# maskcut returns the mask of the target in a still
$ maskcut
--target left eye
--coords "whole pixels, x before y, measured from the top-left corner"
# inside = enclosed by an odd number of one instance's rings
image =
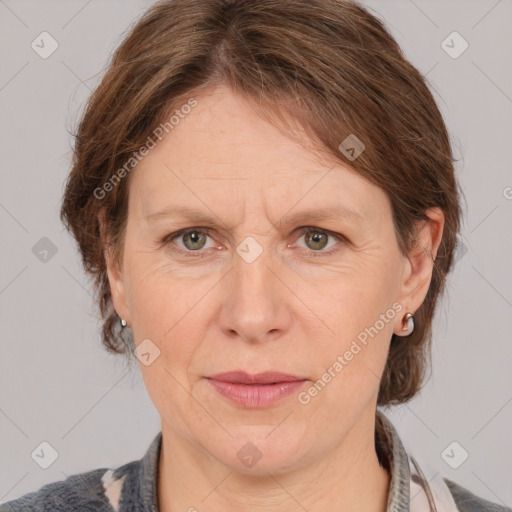
[[[310,249],[314,252],[320,253],[324,255],[326,254],[330,254],[338,250],[335,246],[334,250],[332,246],[327,250],[322,250],[327,246],[329,238],[334,238],[334,241],[343,239],[342,235],[335,234],[328,231],[312,227],[305,227],[300,230],[301,237],[304,237],[306,245],[306,249]]]

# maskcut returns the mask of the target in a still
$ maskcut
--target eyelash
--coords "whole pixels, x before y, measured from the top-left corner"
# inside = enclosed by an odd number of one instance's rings
[[[211,237],[212,230],[208,228],[187,228],[170,234],[163,238],[162,244],[169,247],[172,252],[189,256],[197,252],[197,256],[192,257],[204,257],[205,250],[196,250],[198,251],[185,250],[175,245],[171,246],[172,241],[177,238],[191,232],[201,232]],[[299,238],[309,232],[321,233],[334,238],[341,242],[348,241],[343,235],[312,226],[306,226],[299,229]],[[310,257],[326,257],[332,255],[340,250],[339,246],[336,246],[327,251],[317,251],[309,250],[310,254]]]

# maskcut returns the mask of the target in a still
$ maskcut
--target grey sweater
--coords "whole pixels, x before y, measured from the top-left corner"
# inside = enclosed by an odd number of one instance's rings
[[[158,512],[158,495],[157,491],[158,467],[162,436],[160,431],[154,439],[142,459],[133,461],[116,468],[102,468],[70,476],[64,480],[48,484],[19,498],[0,505],[0,512]],[[379,452],[379,458],[391,475],[388,499],[387,512],[406,512],[418,510],[429,512],[428,508],[421,504],[418,490],[429,484],[413,470],[410,457],[406,452],[397,432],[385,415],[377,411],[378,416],[384,425],[385,439],[376,439]],[[451,510],[462,512],[512,512],[512,508],[505,507],[482,499],[456,483],[446,478],[442,478],[442,487],[445,483],[449,491],[449,501],[453,503]],[[439,512],[446,509],[435,502]]]

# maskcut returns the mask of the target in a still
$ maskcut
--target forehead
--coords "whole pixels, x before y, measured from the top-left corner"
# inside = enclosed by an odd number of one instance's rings
[[[339,204],[367,214],[372,201],[378,201],[383,192],[345,164],[311,142],[297,124],[292,124],[293,134],[260,117],[244,99],[235,95],[227,88],[222,86],[196,97],[197,103],[149,153],[132,172],[129,201],[142,213],[155,212],[169,204],[203,206],[229,207],[242,202],[249,206],[278,209],[283,214],[299,203],[303,209],[318,207],[320,203],[330,207]]]

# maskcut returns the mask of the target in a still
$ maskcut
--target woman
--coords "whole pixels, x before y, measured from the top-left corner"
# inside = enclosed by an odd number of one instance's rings
[[[406,403],[420,391],[428,359],[432,318],[452,263],[460,218],[459,196],[448,135],[441,115],[420,73],[408,62],[382,23],[356,3],[331,0],[169,0],[154,5],[131,31],[116,52],[103,81],[91,97],[77,131],[73,165],[62,204],[61,218],[77,240],[85,268],[95,279],[103,325],[103,343],[108,350],[137,359],[147,390],[161,417],[161,430],[142,459],[116,468],[101,468],[53,483],[0,507],[4,510],[230,511],[353,510],[363,511],[436,511],[510,510],[479,498],[453,481],[440,477],[428,482],[419,463],[407,453],[392,424],[376,406]]]

